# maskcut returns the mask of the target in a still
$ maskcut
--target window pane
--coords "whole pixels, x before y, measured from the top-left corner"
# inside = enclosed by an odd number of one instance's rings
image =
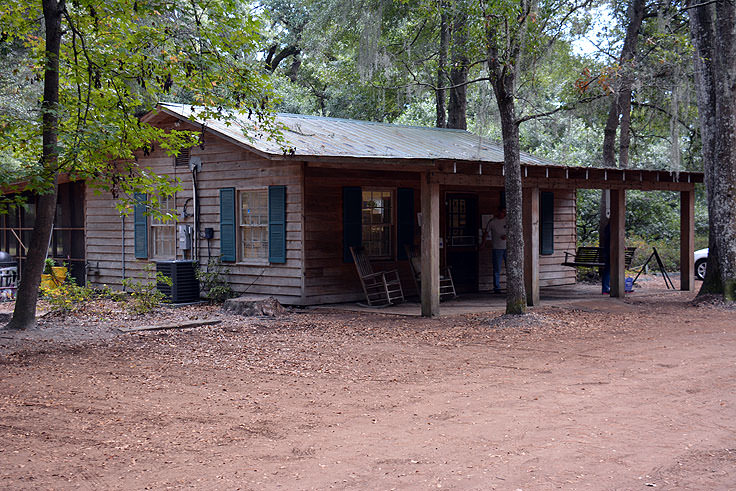
[[[362,211],[362,223],[363,245],[368,256],[377,257],[388,257],[392,255],[392,238],[393,216],[392,208],[393,196],[393,192],[384,190],[363,190],[362,195],[363,208]]]
[[[268,255],[268,195],[267,190],[263,189],[264,190],[240,191],[240,251],[242,259],[267,259]]]
[[[170,258],[172,259],[176,257],[176,221],[175,196],[167,196],[165,197],[160,197],[156,207],[156,212],[151,217],[151,244],[153,249],[152,253],[153,257],[162,258]],[[155,216],[159,213],[169,217]]]

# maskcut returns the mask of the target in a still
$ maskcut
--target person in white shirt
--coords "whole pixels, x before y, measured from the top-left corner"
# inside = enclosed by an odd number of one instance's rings
[[[507,231],[506,210],[504,206],[499,207],[497,215],[493,216],[488,223],[487,228],[484,232],[484,242],[489,230],[491,235],[492,251],[493,277],[494,281],[494,293],[500,293],[500,279],[501,269],[506,258],[506,235]]]

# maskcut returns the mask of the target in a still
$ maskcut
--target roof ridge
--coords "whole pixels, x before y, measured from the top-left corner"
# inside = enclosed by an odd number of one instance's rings
[[[443,128],[383,122],[377,121],[360,120],[351,118],[342,118],[330,116],[322,116],[309,114],[291,113],[286,113],[278,112],[274,115],[285,117],[303,119],[308,119],[326,121],[344,122],[365,125],[374,125],[390,127],[418,129],[423,130],[438,130],[446,132],[452,131],[482,138],[487,140],[487,137],[470,132],[466,130],[454,128]],[[185,103],[160,102],[161,105],[174,106],[184,108],[188,107],[191,109],[201,109],[203,106]],[[228,109],[226,110],[235,112],[235,109]]]
[[[359,124],[374,125],[393,127],[418,129],[425,130],[435,130],[459,132],[473,136],[479,136],[482,138],[486,138],[481,135],[477,135],[466,130],[453,128],[443,128],[423,126],[382,122],[376,121],[361,120],[349,118],[343,118],[327,116],[310,115],[295,113],[276,113],[277,116],[300,118],[307,119],[324,120]]]

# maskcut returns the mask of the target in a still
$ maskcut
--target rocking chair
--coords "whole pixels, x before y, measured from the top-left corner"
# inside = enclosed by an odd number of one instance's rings
[[[366,255],[363,247],[349,247],[366,297],[367,305],[372,307],[377,306],[387,306],[405,301],[398,272],[397,270],[383,271],[374,272],[371,264]]]
[[[415,283],[417,293],[421,295],[421,256],[418,250],[412,245],[406,244],[404,247],[409,260]],[[457,297],[450,269],[450,267],[440,268],[440,284],[439,288],[440,296],[440,300],[444,300]]]

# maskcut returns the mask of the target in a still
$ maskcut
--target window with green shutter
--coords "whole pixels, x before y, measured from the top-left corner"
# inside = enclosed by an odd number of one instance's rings
[[[554,192],[540,192],[540,254],[545,255],[552,255],[554,252]]]
[[[148,257],[148,218],[146,213],[147,203],[147,195],[144,193],[135,193],[134,198],[134,254],[136,259],[143,259]]]
[[[267,188],[259,189],[243,190],[238,192],[240,205],[239,210],[240,214],[239,229],[239,260],[246,262],[267,262],[269,255],[269,241],[268,192]]]
[[[286,263],[286,186],[280,185],[269,186],[268,193],[268,218],[269,262],[274,263]]]
[[[362,220],[361,216],[362,204],[362,192],[360,187],[343,187],[343,257],[344,262],[351,263],[353,260],[349,248],[361,246],[362,240]]]
[[[220,257],[223,262],[236,262],[236,229],[235,192],[235,188],[222,188],[220,191]]]
[[[413,246],[414,236],[414,189],[410,188],[399,188],[397,192],[397,258],[401,260],[407,259],[405,245]]]

